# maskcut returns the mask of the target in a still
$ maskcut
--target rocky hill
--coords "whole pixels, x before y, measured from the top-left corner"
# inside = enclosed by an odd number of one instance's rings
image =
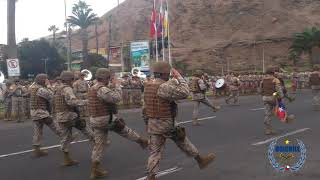
[[[171,34],[173,46],[173,60],[187,64],[189,69],[200,68],[221,71],[222,67],[226,69],[241,71],[246,70],[262,69],[262,59],[267,64],[280,64],[284,65],[290,63],[287,57],[292,34],[303,30],[308,27],[319,25],[320,13],[320,0],[169,0],[170,4]],[[118,45],[122,42],[126,43],[136,40],[144,40],[149,38],[150,17],[153,0],[127,0],[118,7],[110,11],[101,18],[102,24],[98,26],[99,47],[107,47],[110,15],[112,18],[112,36],[111,45]],[[89,47],[96,48],[95,31],[95,27],[89,27],[90,36]],[[72,49],[81,49],[81,43],[78,41],[73,43],[75,45]],[[80,40],[77,34],[72,38]]]

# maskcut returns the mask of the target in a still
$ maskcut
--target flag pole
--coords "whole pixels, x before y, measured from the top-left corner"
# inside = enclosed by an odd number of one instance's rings
[[[162,37],[162,56],[163,61],[165,61],[165,57],[164,42],[164,27],[163,29],[164,25],[163,23],[164,23],[162,18],[164,17],[162,17],[164,12],[163,11],[163,0],[161,0],[161,8],[160,13],[161,11],[160,20],[161,22],[162,20],[161,24],[162,32],[161,31]]]
[[[169,63],[172,67],[171,53],[171,49],[170,34],[170,28],[169,13],[169,5],[168,0],[166,0],[167,8],[168,19],[166,20],[168,21],[167,24],[168,28],[167,26],[168,35],[167,33],[168,41],[168,53],[169,59]]]
[[[157,32],[157,28],[156,24],[154,24],[155,28],[155,37],[156,51],[156,62],[158,62],[158,43],[157,39],[158,35]],[[154,0],[154,9],[156,9],[156,0]]]

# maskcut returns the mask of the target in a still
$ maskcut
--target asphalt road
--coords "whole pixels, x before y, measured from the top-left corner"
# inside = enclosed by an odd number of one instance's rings
[[[161,163],[161,180],[283,180],[320,180],[320,145],[319,141],[320,133],[320,113],[311,110],[311,91],[303,91],[293,103],[289,104],[289,111],[294,113],[297,119],[293,124],[287,125],[276,119],[272,119],[277,134],[273,136],[265,136],[263,129],[263,106],[260,96],[240,97],[240,106],[226,105],[221,99],[215,101],[222,105],[222,110],[216,113],[211,112],[208,107],[202,106],[200,112],[203,119],[202,126],[194,127],[187,121],[191,120],[192,112],[192,105],[190,101],[180,103],[179,120],[184,122],[190,140],[199,148],[200,152],[206,153],[212,151],[216,153],[217,157],[216,161],[205,170],[199,170],[194,160],[187,157],[169,140]],[[91,148],[88,142],[73,143],[71,150],[72,156],[81,162],[77,167],[61,167],[62,155],[59,148],[54,146],[59,144],[58,138],[53,135],[48,128],[44,128],[44,146],[50,146],[48,157],[33,159],[30,154],[32,135],[32,122],[26,122],[22,124],[16,124],[0,122],[0,180],[89,180]],[[107,149],[102,163],[104,167],[110,171],[110,176],[104,179],[117,180],[136,180],[145,176],[145,170],[148,152],[141,150],[139,146],[113,133],[110,133],[111,144]],[[285,135],[287,133],[293,134],[285,137],[292,139],[298,138],[305,143],[307,150],[307,160],[302,169],[297,173],[277,173],[270,164],[267,157],[267,149],[270,143],[270,138]],[[121,111],[121,116],[125,118],[128,125],[139,132],[145,135],[145,127],[140,115],[140,109]]]

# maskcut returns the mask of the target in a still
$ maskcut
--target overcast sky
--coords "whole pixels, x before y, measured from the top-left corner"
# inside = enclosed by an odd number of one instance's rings
[[[24,38],[28,38],[31,40],[41,37],[49,35],[48,28],[50,25],[54,25],[58,26],[61,31],[65,20],[64,13],[64,0],[18,0],[16,7],[16,38],[18,43]],[[111,9],[117,5],[117,0],[85,0],[91,7],[98,16],[101,16]],[[7,0],[0,0],[0,44],[6,44],[7,40],[7,4]],[[72,5],[79,0],[67,0],[67,15],[71,14]],[[120,0],[121,3],[126,0]]]

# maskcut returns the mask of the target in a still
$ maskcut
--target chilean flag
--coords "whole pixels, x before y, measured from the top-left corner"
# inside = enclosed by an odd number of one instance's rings
[[[153,38],[154,38],[156,31],[156,27],[157,29],[156,25],[156,21],[157,13],[155,7],[155,6],[154,4],[151,16],[150,32],[150,37]]]
[[[283,103],[282,99],[278,99],[277,101],[277,105],[275,109],[276,116],[283,122],[285,122],[287,117],[287,113],[284,102]]]

